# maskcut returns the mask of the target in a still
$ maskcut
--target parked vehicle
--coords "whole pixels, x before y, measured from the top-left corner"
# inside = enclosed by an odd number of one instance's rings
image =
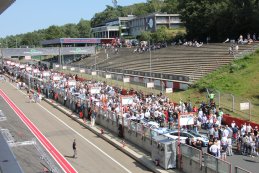
[[[198,140],[202,141],[202,146],[205,147],[207,146],[209,141],[208,137],[194,132],[195,131],[181,131],[180,134],[180,142],[182,143],[186,143],[186,139],[189,137],[191,140],[193,137],[194,141],[196,141]],[[172,131],[168,133],[164,134],[164,136],[177,140],[178,140],[178,130],[173,130],[175,131]]]

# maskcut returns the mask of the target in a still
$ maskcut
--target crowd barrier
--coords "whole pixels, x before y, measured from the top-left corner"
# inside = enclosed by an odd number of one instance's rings
[[[229,163],[225,161],[206,153],[204,153],[200,150],[191,146],[185,144],[181,144],[180,146],[181,156],[181,168],[183,172],[191,173],[195,173],[199,172],[204,173],[232,173],[232,165]],[[235,173],[248,173],[246,172],[241,172],[243,169],[237,167],[235,170]]]
[[[181,168],[183,172],[191,173],[198,172],[202,171],[202,151],[195,148],[191,146],[185,144],[181,144],[180,146],[181,158],[181,163],[180,168]]]
[[[235,173],[253,173],[249,171],[248,171],[237,166],[235,166]]]

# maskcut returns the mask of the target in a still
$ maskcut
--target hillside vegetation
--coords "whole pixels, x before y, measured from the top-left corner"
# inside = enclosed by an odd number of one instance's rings
[[[197,104],[202,101],[206,101],[206,88],[208,88],[215,92],[218,91],[221,93],[221,107],[226,108],[225,111],[233,115],[248,119],[249,112],[244,112],[246,113],[239,112],[239,103],[250,100],[252,104],[252,120],[259,123],[259,91],[258,93],[259,85],[259,49],[256,52],[239,60],[235,60],[230,64],[219,69],[209,74],[195,83],[189,90],[185,91],[177,92],[173,94],[173,99],[177,101],[181,99],[186,100],[190,99]],[[231,104],[232,102],[230,94],[233,94],[235,97],[235,104],[236,113],[231,112]],[[227,94],[229,99],[228,104],[224,100],[223,96],[226,96]]]

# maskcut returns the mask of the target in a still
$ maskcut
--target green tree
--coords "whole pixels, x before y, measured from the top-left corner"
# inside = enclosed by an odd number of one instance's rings
[[[81,19],[77,25],[77,28],[79,33],[79,37],[84,38],[89,38],[91,35],[91,30],[90,21],[82,19]]]
[[[80,35],[76,24],[67,24],[62,27],[63,32],[62,32],[64,36],[65,37],[74,38],[78,38],[79,36]]]
[[[147,0],[147,3],[149,7],[149,10],[153,12],[160,12],[164,6],[165,4],[163,1],[159,0]]]
[[[144,32],[141,32],[140,38],[139,36],[140,41],[148,41],[152,40],[152,36],[151,32],[147,31],[142,31]]]
[[[179,12],[178,8],[179,0],[165,0],[164,3],[164,4],[161,9],[162,12],[165,12],[169,14],[175,14]]]
[[[153,35],[153,36],[155,40],[155,42],[164,42],[168,40],[169,40],[169,38],[167,32],[168,34],[167,30],[169,30],[164,26],[163,26],[158,29],[157,30]]]
[[[51,26],[50,27],[46,29],[45,36],[46,39],[49,39],[62,38],[64,35],[62,30],[61,27],[53,25]]]
[[[107,20],[112,19],[114,19],[120,16],[120,14],[118,14],[116,8],[115,8],[111,6],[107,5],[105,10],[102,12],[98,13],[97,12],[91,20],[91,24],[92,28],[94,26],[96,26],[102,23]]]

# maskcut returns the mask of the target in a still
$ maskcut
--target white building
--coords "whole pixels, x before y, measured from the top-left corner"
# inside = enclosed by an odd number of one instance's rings
[[[177,14],[155,13],[154,14],[150,14],[145,16],[142,16],[138,17],[131,15],[127,17],[118,17],[117,19],[109,20],[100,25],[96,26],[97,27],[92,28],[92,33],[95,38],[114,38],[122,36],[131,36],[135,37],[141,34],[141,32],[145,31],[149,31],[154,32],[159,28],[163,26],[165,26],[168,28],[176,28],[181,26],[182,25],[182,21],[180,20],[180,16],[181,15]]]

